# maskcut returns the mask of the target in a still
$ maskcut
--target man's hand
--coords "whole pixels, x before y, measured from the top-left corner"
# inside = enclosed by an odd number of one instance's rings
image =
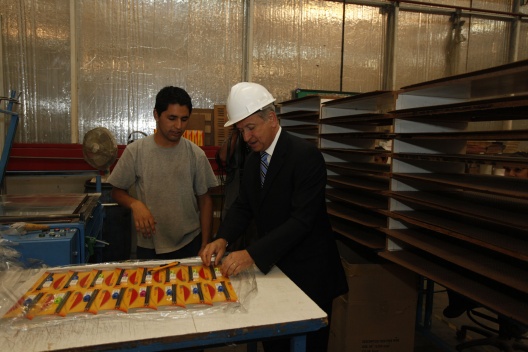
[[[239,250],[241,251],[236,251],[229,254],[224,260],[222,264],[221,269],[222,275],[227,276],[234,276],[238,274],[242,271],[248,268],[254,264],[254,261],[249,254],[247,250]]]
[[[155,234],[156,228],[156,222],[153,216],[145,204],[137,200],[130,205],[133,214],[136,231],[139,233],[141,233],[144,238],[151,238]]]
[[[208,244],[203,250],[202,248],[199,254],[201,258],[203,263],[207,266],[211,265],[211,260],[213,256],[215,256],[215,260],[213,264],[218,266],[226,250],[227,245],[227,241],[224,239],[218,239]]]
[[[202,245],[198,253],[199,254],[197,255],[201,257],[203,252],[207,245]]]

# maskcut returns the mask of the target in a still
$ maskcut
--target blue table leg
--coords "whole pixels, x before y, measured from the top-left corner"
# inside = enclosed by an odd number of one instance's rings
[[[432,324],[432,313],[433,309],[434,291],[434,281],[427,279],[426,282],[427,283],[426,290],[425,311],[424,314],[424,328],[429,329],[431,328]]]
[[[290,350],[293,352],[305,352],[306,350],[306,335],[300,335],[296,336],[293,336],[291,339]]]
[[[258,348],[257,350],[257,344],[259,343],[255,342],[251,342],[247,344],[247,348],[246,351],[249,352],[257,352]]]
[[[421,328],[430,329],[432,325],[432,316],[434,293],[434,281],[431,280],[424,277],[420,277],[420,281],[421,291],[418,297],[417,309],[416,316],[416,326]]]

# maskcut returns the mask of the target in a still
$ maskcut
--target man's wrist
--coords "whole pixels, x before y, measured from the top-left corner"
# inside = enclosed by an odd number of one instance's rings
[[[226,246],[226,249],[229,244],[227,240],[223,238],[219,238],[219,240],[223,240],[221,241],[225,242],[225,248]]]

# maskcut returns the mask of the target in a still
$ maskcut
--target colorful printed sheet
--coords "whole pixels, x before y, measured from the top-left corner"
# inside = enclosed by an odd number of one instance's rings
[[[63,317],[86,313],[95,314],[114,311],[128,313],[152,310],[184,309],[193,307],[208,306],[225,302],[237,302],[238,298],[229,278],[222,275],[218,266],[183,265],[179,261],[153,267],[95,269],[84,271],[69,270],[62,272],[53,271],[45,272],[2,318],[26,318],[31,320],[40,317]]]

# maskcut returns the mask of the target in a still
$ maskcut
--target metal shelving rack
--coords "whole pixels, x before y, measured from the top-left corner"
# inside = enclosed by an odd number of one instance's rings
[[[321,107],[324,102],[331,101],[333,97],[314,96],[308,96],[279,103],[280,109],[278,116],[280,119],[281,127],[285,129],[292,134],[318,145],[319,141],[319,122],[321,111]]]
[[[528,179],[512,178],[489,172],[491,168],[499,169],[505,164],[528,168],[528,160],[497,152],[476,154],[468,148],[472,143],[497,142],[512,144],[528,141],[528,60],[409,86],[394,92],[373,92],[321,102],[320,97],[307,97],[283,103],[280,115],[284,128],[318,144],[327,164],[328,173],[327,204],[333,227],[336,232],[427,279],[428,283],[438,283],[467,297],[498,313],[528,325],[528,284],[525,279],[528,271]],[[375,146],[378,140],[392,140],[392,149],[384,153],[392,159],[389,165],[374,164]],[[478,174],[467,166],[480,165]]]
[[[497,141],[516,142],[528,140],[528,131],[523,120],[528,120],[528,60],[516,63],[402,88],[398,93],[396,108],[393,112],[395,133],[390,193],[389,226],[384,231],[387,236],[387,245],[381,256],[408,268],[497,312],[528,325],[528,284],[525,279],[528,273],[528,179],[513,178],[492,174],[468,173],[467,165],[473,163],[499,168],[505,163],[514,163],[520,167],[528,167],[528,160],[499,154],[467,154],[467,146],[470,141]],[[505,125],[514,126],[510,129],[503,129]]]
[[[386,112],[395,108],[395,97],[393,93],[384,91],[356,95],[323,103],[320,125],[320,149],[325,158],[328,172],[327,207],[335,232],[373,250],[383,249],[385,245],[385,234],[379,230],[387,227],[388,199],[384,192],[388,191],[390,178],[390,163],[376,163],[376,156],[382,155],[389,159],[391,151],[376,149],[380,141],[391,141],[393,137],[392,132],[392,119]]]

